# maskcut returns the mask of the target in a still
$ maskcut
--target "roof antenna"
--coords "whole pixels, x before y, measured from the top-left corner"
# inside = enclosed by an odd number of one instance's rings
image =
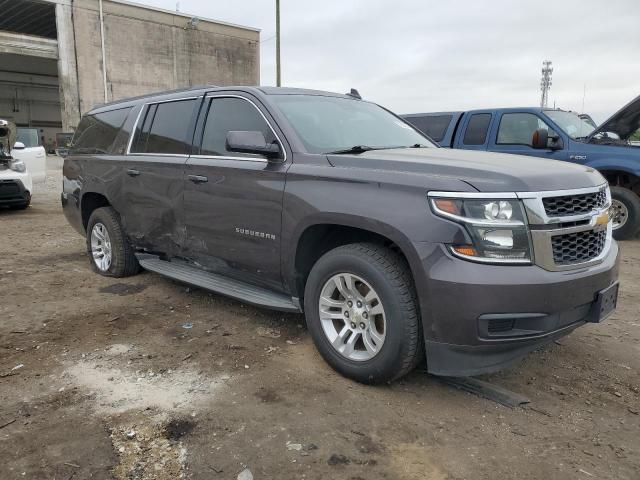
[[[351,88],[350,92],[345,95],[347,95],[357,99],[362,100],[362,98],[357,89]]]

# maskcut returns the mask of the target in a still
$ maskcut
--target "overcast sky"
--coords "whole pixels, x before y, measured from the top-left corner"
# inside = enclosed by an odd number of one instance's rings
[[[640,6],[637,0],[609,0],[605,2],[590,0],[531,1],[497,0],[281,0],[282,50],[282,85],[346,92],[353,86],[365,97],[400,113],[508,106],[535,106],[539,104],[541,63],[545,58],[553,61],[554,72],[549,105],[581,112],[585,85],[584,110],[600,122],[640,93]],[[261,28],[261,84],[275,85],[275,0],[180,0],[180,12]],[[176,10],[176,0],[136,0],[140,3]]]

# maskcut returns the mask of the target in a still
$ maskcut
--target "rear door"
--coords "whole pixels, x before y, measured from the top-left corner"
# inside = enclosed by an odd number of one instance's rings
[[[265,108],[255,99],[246,95],[216,92],[205,99],[195,136],[195,154],[189,158],[185,173],[185,217],[187,237],[186,256],[210,270],[235,277],[251,283],[275,289],[281,289],[280,259],[282,203],[289,153],[283,153],[282,158],[269,161],[264,156],[229,152],[226,147],[226,136],[229,131],[262,131],[268,143],[279,142],[284,152],[286,147],[280,139],[284,137]]]
[[[180,255],[184,239],[183,192],[183,172],[190,151],[195,119],[203,97],[193,97],[145,104],[140,110],[128,154],[125,159],[123,181],[122,204],[119,208],[125,230],[133,244],[138,248],[169,256]]]
[[[21,142],[25,145],[25,149],[14,149],[11,155],[24,162],[27,168],[27,171],[31,174],[33,181],[37,183],[44,182],[46,177],[46,152],[44,146],[40,145],[39,138],[38,129],[34,128],[25,128],[19,127],[17,130],[17,142]]]
[[[490,129],[494,115],[491,111],[475,111],[466,115],[461,124],[459,133],[457,134],[454,146],[459,149],[482,150],[487,150],[488,146]]]
[[[540,116],[531,112],[520,112],[511,111],[499,113],[498,121],[492,131],[489,150],[504,153],[527,155],[559,160],[569,160],[569,154],[568,149],[569,143],[563,132],[557,132]],[[558,135],[563,141],[563,149],[533,149],[532,144],[533,133],[539,128],[544,128],[548,130],[550,135]]]

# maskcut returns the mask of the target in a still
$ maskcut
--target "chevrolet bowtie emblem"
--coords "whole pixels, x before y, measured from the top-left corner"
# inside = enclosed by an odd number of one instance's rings
[[[607,225],[609,221],[610,217],[609,213],[608,211],[599,215],[596,220],[596,225]]]

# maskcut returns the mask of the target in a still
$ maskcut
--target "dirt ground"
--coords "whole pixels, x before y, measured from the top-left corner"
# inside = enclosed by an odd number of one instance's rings
[[[601,325],[586,325],[561,341],[532,354],[514,368],[483,378],[531,398],[530,407],[512,409],[458,390],[419,370],[390,386],[368,387],[346,380],[330,370],[315,351],[302,317],[258,309],[148,273],[125,279],[106,279],[91,272],[83,240],[67,223],[59,208],[60,160],[52,157],[46,189],[37,191],[31,208],[25,211],[0,210],[0,479],[314,479],[640,479],[640,241],[622,243],[621,294],[618,313]]]

